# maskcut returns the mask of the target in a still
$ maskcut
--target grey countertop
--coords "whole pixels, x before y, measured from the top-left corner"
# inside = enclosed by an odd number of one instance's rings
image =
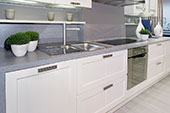
[[[151,44],[158,43],[164,41],[170,40],[170,37],[162,37],[164,38],[154,39],[150,39],[147,41],[139,42],[128,44],[116,46],[111,46],[108,48],[100,50],[88,52],[72,53],[73,54],[62,55],[54,56],[52,57],[47,55],[43,53],[38,50],[35,50],[37,51],[31,53],[27,53],[27,55],[23,57],[18,58],[14,56],[11,52],[12,51],[6,51],[5,49],[1,48],[0,49],[0,72],[8,72],[12,71],[17,70],[34,67],[49,64],[64,61],[81,58],[85,58],[84,57],[96,55],[103,54],[111,52],[118,51],[131,48],[148,45]]]

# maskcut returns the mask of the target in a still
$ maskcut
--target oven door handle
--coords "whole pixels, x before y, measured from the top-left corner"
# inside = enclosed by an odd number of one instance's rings
[[[128,57],[128,59],[134,58],[133,59],[145,57],[146,55],[146,53],[142,53],[144,54],[135,55],[137,56]]]

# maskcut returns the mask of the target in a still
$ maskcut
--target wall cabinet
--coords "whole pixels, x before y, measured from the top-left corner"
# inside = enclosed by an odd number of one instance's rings
[[[157,10],[158,4],[158,0],[145,0],[145,4],[140,4],[128,6],[125,6],[125,10],[124,8],[125,12],[125,15],[136,15],[145,14],[145,16],[149,16],[154,15],[152,16],[157,16]]]
[[[72,62],[65,62],[61,63],[50,65],[39,67],[24,70],[8,73],[6,75],[6,113],[59,113],[76,113],[75,109],[76,105],[75,81],[74,71],[73,67]]]
[[[92,8],[92,0],[31,0],[29,1],[33,1],[40,2],[49,4],[64,5],[72,6],[79,7]]]

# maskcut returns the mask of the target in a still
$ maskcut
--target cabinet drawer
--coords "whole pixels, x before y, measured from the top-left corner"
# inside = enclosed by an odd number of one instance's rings
[[[111,53],[97,56],[95,57],[91,57],[86,59],[82,59],[84,60],[79,62],[82,62],[79,64],[78,75],[77,80],[78,94],[80,94],[89,90],[93,89],[102,85],[106,83],[111,79],[109,78],[120,76],[118,75],[125,74],[123,75],[127,74],[127,51],[121,51],[119,52]]]
[[[101,86],[102,87],[97,88],[79,96],[77,98],[78,113],[103,113],[107,111],[116,105],[115,103],[117,103],[124,97],[126,90],[126,76],[123,76],[116,79],[112,79],[111,81],[106,84]]]
[[[148,77],[146,78],[151,79],[155,77],[159,76],[165,72],[165,70],[164,65],[165,67],[164,63],[164,59],[162,58],[157,59],[159,60],[155,60],[151,62],[149,62],[148,67]]]
[[[161,42],[163,43],[152,44],[154,45],[149,45],[149,53],[147,54],[149,54],[148,58],[149,60],[153,60],[157,58],[161,57],[165,55],[165,44],[166,46],[165,42]]]

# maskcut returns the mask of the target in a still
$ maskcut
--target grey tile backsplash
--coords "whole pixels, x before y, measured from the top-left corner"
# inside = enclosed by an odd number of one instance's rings
[[[67,34],[67,40],[70,41],[92,41],[101,39],[105,39],[117,37],[123,37],[125,36],[124,15],[124,8],[120,7],[109,6],[97,3],[93,3],[93,8],[91,9],[62,9],[38,8],[22,7],[10,5],[4,5],[0,4],[0,19],[4,19],[4,10],[8,8],[14,8],[16,12],[16,18],[14,19],[33,20],[47,20],[47,12],[50,11],[54,11],[56,14],[56,20],[65,20],[66,12],[70,12],[74,14],[74,20],[77,21],[85,21],[88,23],[85,25],[81,25],[73,26],[69,25],[68,27],[80,27],[82,31],[68,31]],[[40,43],[60,42],[63,41],[63,26],[61,25],[50,25],[44,24],[46,25],[34,24],[0,24],[0,47],[3,47],[5,39],[12,34],[19,32],[34,31],[36,31],[40,33]]]

